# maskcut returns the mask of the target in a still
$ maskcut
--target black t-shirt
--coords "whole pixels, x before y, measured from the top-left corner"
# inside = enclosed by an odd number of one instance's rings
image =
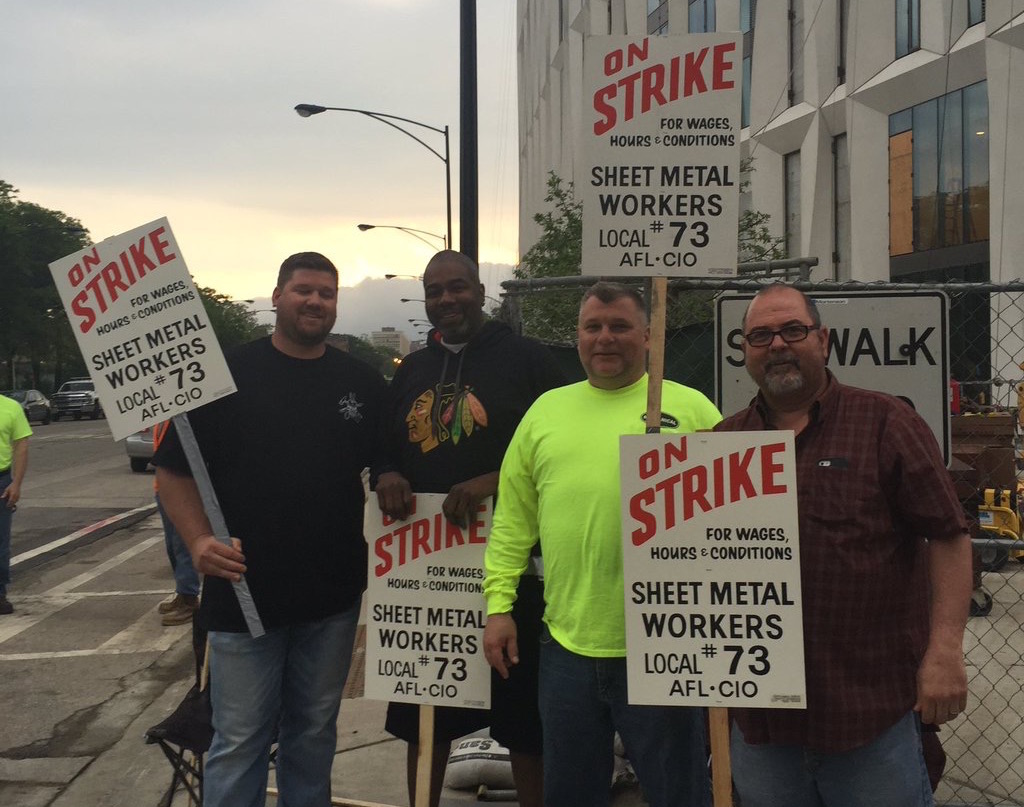
[[[277,351],[267,337],[239,348],[227,360],[239,392],[191,412],[189,417],[231,535],[240,539],[248,568],[246,579],[263,625],[269,628],[321,619],[340,612],[352,605],[365,587],[367,562],[363,528],[364,491],[360,472],[369,464],[383,403],[384,383],[375,369],[329,346],[322,357],[314,360],[295,359]],[[204,582],[200,623],[212,630],[244,631],[246,626],[229,580],[207,576]],[[155,464],[189,474],[188,465],[173,427],[155,455]]]

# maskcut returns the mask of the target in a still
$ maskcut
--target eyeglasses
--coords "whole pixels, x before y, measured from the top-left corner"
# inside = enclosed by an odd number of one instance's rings
[[[755,347],[766,347],[772,343],[776,335],[781,336],[782,340],[787,344],[799,342],[806,339],[810,331],[819,329],[820,325],[790,324],[778,330],[773,330],[765,328],[754,329],[743,336],[748,345]]]

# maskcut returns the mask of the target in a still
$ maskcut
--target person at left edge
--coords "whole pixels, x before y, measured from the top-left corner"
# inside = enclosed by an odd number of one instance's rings
[[[238,391],[188,414],[232,538],[232,546],[215,540],[173,426],[155,456],[162,503],[189,548],[197,571],[205,576],[198,619],[210,636],[211,700],[215,733],[205,766],[204,807],[264,807],[270,747],[276,731],[278,746],[276,772],[281,804],[328,806],[338,709],[352,654],[367,564],[363,527],[364,492],[360,473],[369,463],[384,392],[383,379],[375,370],[325,343],[336,318],[337,270],[325,256],[310,252],[290,256],[282,264],[272,298],[277,314],[274,334],[236,349],[227,359]],[[244,575],[266,634],[252,639],[231,584]]]
[[[400,520],[409,516],[412,492],[447,494],[442,508],[449,521],[464,527],[479,502],[498,493],[498,474],[505,450],[526,410],[540,394],[566,382],[552,354],[538,342],[515,334],[507,325],[487,318],[483,310],[485,298],[476,263],[458,252],[447,250],[437,253],[426,265],[423,277],[425,312],[433,327],[427,338],[427,347],[404,358],[391,384],[381,452],[372,476],[381,511]],[[542,736],[537,701],[537,655],[543,605],[543,584],[538,574],[539,558],[534,558],[517,588],[514,611],[520,626],[521,663],[508,680],[492,675],[491,711],[439,706],[435,710],[430,806],[438,805],[451,740],[490,725],[492,737],[508,749],[520,807],[540,807],[542,800]],[[407,742],[407,773],[410,797],[413,802],[419,734],[418,705],[392,702],[388,707],[386,730]]]
[[[21,494],[21,487],[27,470],[28,454],[28,440],[32,432],[20,403],[0,394],[0,616],[13,613],[13,607],[7,598],[7,587],[10,582],[10,559],[12,518]]]

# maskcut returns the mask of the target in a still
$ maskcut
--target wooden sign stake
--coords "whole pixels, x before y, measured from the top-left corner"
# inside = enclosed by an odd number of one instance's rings
[[[650,319],[650,334],[648,360],[648,392],[646,422],[646,433],[651,434],[660,433],[662,390],[664,371],[667,296],[667,277],[653,277],[651,282]],[[712,756],[712,786],[714,807],[732,807],[731,769],[729,750],[729,728],[728,709],[723,707],[710,707],[709,712],[710,743]]]

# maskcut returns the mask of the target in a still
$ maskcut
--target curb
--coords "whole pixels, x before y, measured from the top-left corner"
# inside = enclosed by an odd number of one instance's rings
[[[102,538],[120,529],[127,528],[152,515],[157,510],[154,502],[107,518],[86,527],[80,529],[68,535],[44,545],[20,554],[11,558],[10,564],[12,568],[19,564],[40,556],[45,555],[68,544],[87,538],[95,540]]]

